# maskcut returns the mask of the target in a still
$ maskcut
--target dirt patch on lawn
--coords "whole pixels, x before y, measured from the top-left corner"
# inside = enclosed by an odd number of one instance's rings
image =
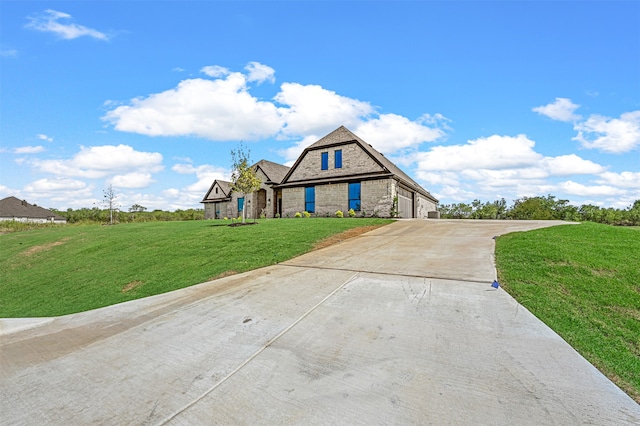
[[[64,238],[62,240],[50,243],[37,246],[34,246],[21,253],[25,256],[30,256],[50,249],[56,246],[59,246],[66,243],[69,239],[70,238]]]
[[[385,223],[380,225],[373,225],[354,228],[348,230],[338,234],[336,234],[322,240],[315,244],[312,250],[317,250],[328,247],[335,244],[339,243],[343,241],[363,234],[371,231],[380,227],[385,226]]]
[[[143,283],[142,281],[136,280],[125,285],[122,289],[122,293],[125,293],[130,291],[141,286]]]

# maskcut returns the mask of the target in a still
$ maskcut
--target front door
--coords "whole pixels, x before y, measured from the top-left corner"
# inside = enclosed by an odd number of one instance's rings
[[[267,207],[266,198],[267,200],[266,194],[266,190],[264,189],[260,189],[257,194],[257,208],[256,217],[262,217],[263,214],[266,215],[266,205]]]

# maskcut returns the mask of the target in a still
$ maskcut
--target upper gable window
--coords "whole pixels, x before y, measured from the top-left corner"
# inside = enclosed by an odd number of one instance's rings
[[[218,194],[218,189],[217,186],[215,189],[215,193]]]
[[[335,150],[335,163],[334,161],[335,167],[336,169],[341,168],[342,168],[342,150]]]
[[[321,155],[321,170],[328,170],[328,152],[322,152]]]

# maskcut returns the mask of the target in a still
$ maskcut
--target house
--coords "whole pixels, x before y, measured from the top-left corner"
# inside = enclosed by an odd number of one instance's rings
[[[436,217],[438,200],[408,176],[381,153],[343,126],[342,126],[305,149],[276,189],[282,191],[283,206],[282,211],[283,217],[292,216],[298,211],[306,211],[322,216],[334,215],[337,210],[345,212],[352,208],[360,216],[370,216],[412,218],[426,218],[430,216]]]
[[[226,217],[239,217],[242,213],[242,209],[247,208],[245,218],[258,218],[262,216],[270,218],[279,217],[282,213],[282,200],[281,191],[274,189],[278,185],[291,168],[266,160],[262,160],[251,166],[262,183],[259,190],[251,194],[244,195],[231,192],[231,182],[215,180],[201,202],[205,208],[205,219],[218,219]]]
[[[67,219],[51,211],[12,196],[0,200],[0,221],[4,221],[11,220],[21,222],[54,223],[65,224]]]
[[[247,217],[293,217],[295,213],[307,211],[318,216],[334,216],[339,209],[345,213],[352,208],[358,216],[414,218],[438,217],[437,207],[438,200],[418,184],[382,154],[345,127],[341,126],[305,149],[291,168],[263,160],[252,166],[262,181],[261,189],[249,195],[232,194],[230,182],[215,180],[202,201],[205,206],[205,218],[238,217],[243,208],[247,208]]]

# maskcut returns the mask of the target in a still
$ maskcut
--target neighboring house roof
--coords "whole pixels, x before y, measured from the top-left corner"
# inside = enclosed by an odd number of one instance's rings
[[[291,168],[277,163],[266,160],[261,160],[252,166],[254,169],[260,168],[269,180],[265,183],[272,184],[280,184]]]
[[[230,199],[231,195],[231,182],[224,181],[220,180],[214,180],[214,181],[205,195],[201,203],[213,202],[226,201]],[[213,191],[217,184],[223,194],[213,194]]]
[[[376,150],[369,144],[343,126],[340,127],[327,135],[308,147],[303,152],[282,181],[282,186],[288,186],[288,179],[294,171],[307,152],[342,145],[349,143],[357,143],[367,153],[389,174],[394,176],[406,186],[438,203],[437,199],[412,179],[382,154]],[[295,185],[304,184],[304,181],[296,181]],[[345,179],[349,177],[341,177]]]
[[[0,200],[0,217],[5,218],[21,218],[57,220],[60,221],[66,221],[66,218],[56,214],[53,212],[44,208],[29,203],[24,200],[21,200],[12,196]]]

